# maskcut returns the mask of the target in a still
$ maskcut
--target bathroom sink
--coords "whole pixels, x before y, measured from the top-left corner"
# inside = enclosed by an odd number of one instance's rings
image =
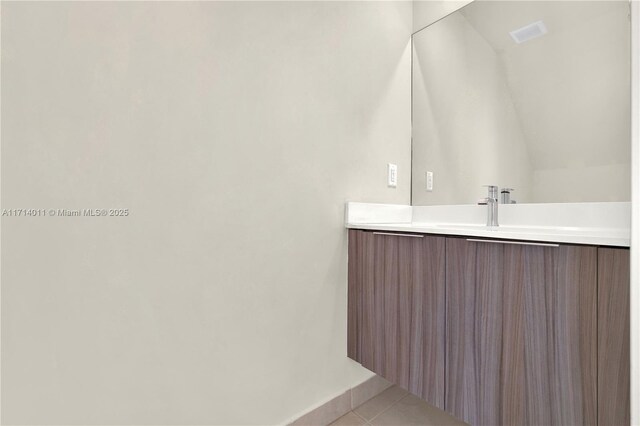
[[[436,224],[427,223],[423,224],[414,224],[417,226],[421,226],[439,229],[448,230],[481,231],[485,232],[489,232],[493,231],[500,230],[501,227],[489,227],[485,225],[469,224],[445,223],[438,223]]]
[[[484,225],[470,224],[447,223],[440,223],[436,224],[425,224],[425,226],[430,226],[438,228],[448,228],[446,229],[452,228],[461,229],[484,230],[488,230],[493,229]]]
[[[443,231],[450,230],[464,232],[474,232],[507,234],[538,235],[542,234],[549,235],[567,235],[567,236],[587,234],[596,237],[611,235],[616,236],[624,236],[629,232],[625,230],[602,228],[591,228],[587,229],[578,227],[546,226],[528,226],[502,225],[495,227],[489,227],[485,225],[471,224],[443,223],[432,224],[430,223],[414,223],[413,225],[420,228],[433,228]]]

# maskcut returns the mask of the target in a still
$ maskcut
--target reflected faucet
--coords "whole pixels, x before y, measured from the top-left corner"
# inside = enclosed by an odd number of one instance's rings
[[[488,195],[485,200],[488,208],[487,223],[487,227],[495,227],[499,226],[498,221],[498,187],[494,185],[485,185],[488,189]]]
[[[515,200],[511,199],[511,193],[515,190],[512,188],[502,188],[501,193],[501,204],[515,204],[516,202]]]

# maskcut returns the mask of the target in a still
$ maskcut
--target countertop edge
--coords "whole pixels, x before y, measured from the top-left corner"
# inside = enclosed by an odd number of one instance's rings
[[[353,229],[403,232],[406,233],[412,233],[474,237],[507,240],[541,242],[568,244],[621,247],[630,248],[630,238],[611,237],[588,235],[549,234],[542,231],[536,234],[512,232],[502,232],[498,229],[496,230],[463,230],[459,229],[442,227],[416,226],[409,223],[404,224],[358,223],[346,223],[346,229]]]

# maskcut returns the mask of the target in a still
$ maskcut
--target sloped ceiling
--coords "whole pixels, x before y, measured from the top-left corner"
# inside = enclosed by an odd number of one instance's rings
[[[504,69],[504,79],[509,88],[528,146],[533,169],[552,169],[630,163],[630,76],[629,5],[628,1],[539,2],[476,1],[460,11],[477,32],[490,44],[499,56]],[[508,32],[542,19],[548,30],[548,34],[521,44],[515,44]]]

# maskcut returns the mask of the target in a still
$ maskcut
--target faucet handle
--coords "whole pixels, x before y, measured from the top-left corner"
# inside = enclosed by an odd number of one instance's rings
[[[501,204],[515,204],[515,200],[511,200],[511,193],[516,189],[510,188],[503,188],[501,191]]]

